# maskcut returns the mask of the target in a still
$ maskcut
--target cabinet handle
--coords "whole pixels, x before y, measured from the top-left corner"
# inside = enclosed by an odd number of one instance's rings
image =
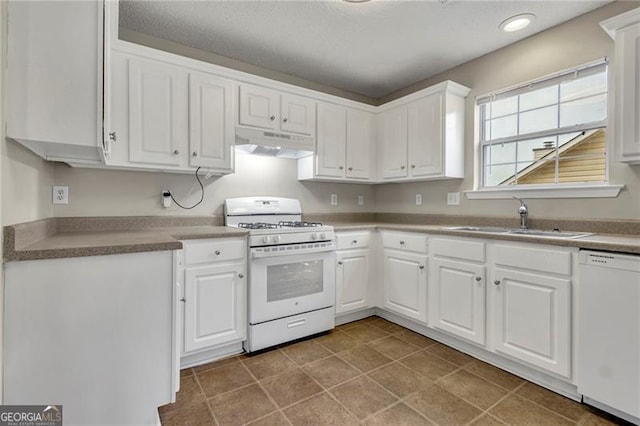
[[[174,155],[178,155],[180,153],[178,149],[175,149],[173,152]]]
[[[354,169],[351,167],[349,167],[348,170],[351,171]]]
[[[350,243],[355,244],[359,243],[358,242],[357,240],[354,240]]]
[[[285,123],[288,122],[288,118],[284,117],[286,118],[283,118],[283,122]]]
[[[494,284],[497,286],[501,284],[501,281],[499,280],[494,280]]]
[[[116,140],[117,142],[117,137],[116,132],[112,131],[114,132],[109,132],[108,135],[110,140],[115,142]]]
[[[186,301],[186,299],[185,298],[181,298],[180,301],[181,302],[185,303]]]
[[[482,277],[478,276],[477,277],[476,275],[475,280],[479,282],[480,281],[482,280]]]
[[[343,261],[338,261],[337,264],[339,265],[343,265]]]
[[[271,115],[270,118],[271,121],[274,121],[276,117],[274,116],[276,115]]]
[[[240,279],[244,278],[244,275],[242,274],[238,274],[238,276]]]
[[[411,168],[414,169],[416,167],[415,164],[411,164]]]
[[[339,166],[339,169],[342,170],[344,169],[344,166]]]
[[[405,241],[400,241],[399,243],[400,245],[404,245],[405,243]]]
[[[419,265],[419,269],[422,270],[426,267],[423,265]]]
[[[216,250],[215,253],[215,255],[219,255],[222,253],[218,250]]]
[[[198,155],[198,153],[194,151],[192,154],[193,157],[197,157]]]
[[[400,168],[402,170],[404,170],[406,167],[403,165],[401,165]]]

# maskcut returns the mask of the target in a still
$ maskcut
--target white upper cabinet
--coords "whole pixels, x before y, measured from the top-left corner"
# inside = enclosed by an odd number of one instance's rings
[[[179,68],[154,61],[137,58],[130,58],[129,63],[128,81],[129,85],[128,101],[129,121],[129,161],[136,163],[148,163],[156,165],[165,165],[180,166],[185,151],[187,147],[187,117],[188,113],[187,94],[188,74]]]
[[[7,137],[16,140],[43,158],[55,161],[75,161],[94,164],[102,164],[102,91],[103,13],[102,2],[96,1],[79,2],[11,1],[8,5],[8,19],[7,100]]]
[[[383,113],[379,116],[380,128],[379,127],[381,145],[382,179],[397,178],[403,178],[407,176],[407,154],[408,150],[407,143],[407,106],[402,106]]]
[[[233,171],[233,147],[235,135],[235,131],[232,125],[233,121],[233,103],[232,99],[233,85],[231,81],[200,73],[190,73],[189,78],[189,164],[193,167],[202,167],[222,170]]]
[[[198,166],[219,174],[233,172],[233,145],[235,137],[233,106],[234,82],[209,74],[201,73],[182,66],[127,53],[113,51],[110,58],[110,82],[108,131],[112,136],[106,156],[106,165],[142,170],[156,170],[193,173]]]
[[[465,104],[464,99],[471,90],[454,82],[447,81],[394,102],[378,116],[379,122],[379,138],[381,157],[380,162],[382,181],[408,181],[464,177],[464,114]]]
[[[372,177],[372,169],[374,146],[374,132],[373,114],[363,110],[359,110],[329,103],[318,102],[317,107],[317,126],[316,155],[300,159],[298,164],[299,172],[298,178],[302,180],[307,179],[342,181],[370,181]]]
[[[239,88],[239,124],[245,126],[256,127],[267,130],[311,136],[315,135],[315,101],[309,98],[288,94],[265,88],[245,84],[241,84]]]
[[[601,25],[615,41],[615,55],[614,59],[615,69],[615,104],[613,108],[614,126],[614,134],[617,152],[616,156],[619,161],[634,164],[640,164],[640,129],[638,122],[640,114],[640,7],[602,22]]]

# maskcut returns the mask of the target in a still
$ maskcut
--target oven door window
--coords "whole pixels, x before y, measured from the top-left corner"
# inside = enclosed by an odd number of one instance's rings
[[[270,302],[289,299],[323,292],[323,260],[314,260],[294,263],[272,265],[267,267],[267,301]]]

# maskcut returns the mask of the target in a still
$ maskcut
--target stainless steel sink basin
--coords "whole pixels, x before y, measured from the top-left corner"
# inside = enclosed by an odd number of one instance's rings
[[[553,231],[529,229],[494,227],[487,226],[485,227],[461,226],[457,227],[451,227],[446,229],[452,230],[467,231],[484,233],[503,234],[526,235],[541,237],[568,239],[575,239],[593,235],[593,233],[559,231]]]

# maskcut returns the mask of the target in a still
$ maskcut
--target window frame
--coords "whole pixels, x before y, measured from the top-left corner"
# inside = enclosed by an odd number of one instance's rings
[[[609,168],[612,148],[611,139],[608,131],[608,125],[612,102],[612,75],[607,57],[511,86],[495,92],[476,97],[475,102],[476,119],[475,124],[476,144],[475,179],[474,190],[464,192],[468,199],[485,199],[508,198],[518,194],[531,198],[567,198],[598,197],[616,197],[625,185],[610,185],[609,180]],[[519,184],[500,186],[484,186],[484,175],[485,171],[484,152],[485,147],[498,144],[515,142],[550,136],[557,136],[574,132],[586,131],[603,128],[606,132],[605,169],[605,177],[603,181],[573,183],[569,182],[561,182],[541,184]],[[584,77],[602,72],[605,68],[607,72],[607,118],[600,121],[570,126],[560,127],[560,121],[557,128],[495,139],[485,144],[485,118],[483,105],[492,101],[509,98],[536,90],[557,85],[569,79],[572,74],[574,78]],[[559,113],[562,102],[559,96],[557,102],[552,104],[529,109],[531,110],[556,105]],[[602,95],[604,93],[595,93],[589,96],[573,99],[571,101]],[[519,107],[514,114],[507,114],[504,117],[515,114],[519,116],[522,112]],[[518,162],[516,158],[514,164],[516,170]]]

